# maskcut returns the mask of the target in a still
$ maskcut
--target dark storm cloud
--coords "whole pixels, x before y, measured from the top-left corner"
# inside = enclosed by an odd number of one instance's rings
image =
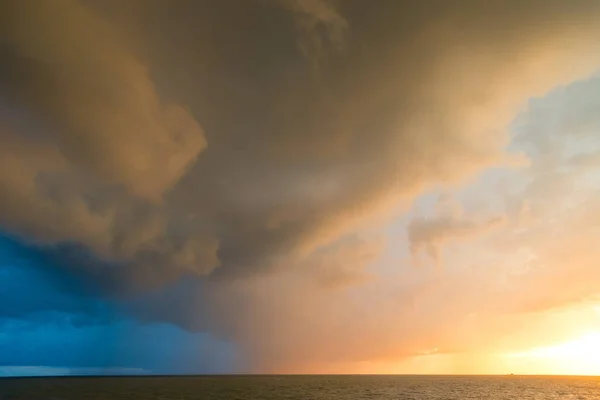
[[[1,3],[0,52],[0,223],[7,229],[38,243],[59,272],[85,282],[90,291],[122,299],[129,309],[146,319],[165,319],[191,328],[215,330],[256,348],[267,346],[250,327],[258,303],[262,308],[261,322],[268,325],[285,316],[269,301],[259,298],[253,290],[239,289],[237,278],[256,279],[259,271],[303,265],[315,253],[433,182],[457,180],[487,165],[508,162],[501,150],[507,140],[502,131],[522,102],[530,96],[587,73],[597,66],[600,5],[594,1],[520,1],[280,0],[182,1],[6,0]],[[144,301],[133,299],[144,286],[152,291]],[[341,269],[354,277],[362,275],[344,264]]]
[[[122,318],[122,313],[110,302],[105,302],[98,298],[98,290],[94,283],[88,280],[81,280],[76,274],[66,273],[62,264],[54,264],[53,256],[46,251],[29,245],[12,236],[0,235],[0,312],[0,318],[11,318],[38,321],[55,320],[61,323],[77,326],[103,324]]]

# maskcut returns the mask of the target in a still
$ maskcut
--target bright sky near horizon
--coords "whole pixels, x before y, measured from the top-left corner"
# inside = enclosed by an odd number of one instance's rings
[[[600,49],[600,2],[581,0],[453,0],[233,0],[228,2],[187,0],[7,0],[0,2],[0,375],[249,373],[556,374],[600,375]]]

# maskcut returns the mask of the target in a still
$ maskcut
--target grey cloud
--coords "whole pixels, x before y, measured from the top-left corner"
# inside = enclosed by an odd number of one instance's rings
[[[588,152],[575,155],[570,158],[567,165],[574,167],[592,168],[600,166],[600,151],[596,151],[594,152]]]
[[[593,179],[586,184],[586,175],[594,171],[598,164],[600,121],[597,117],[600,106],[600,97],[598,93],[600,78],[596,75],[567,86],[554,89],[545,99],[533,99],[513,123],[517,132],[515,142],[526,150],[532,161],[530,168],[526,169],[527,181],[524,190],[518,193],[521,202],[527,203],[529,208],[538,216],[557,215],[567,212],[583,198],[596,191],[596,186]]]
[[[531,159],[531,167],[521,172],[526,184],[513,195],[513,203],[520,205],[515,213],[523,229],[517,234],[513,234],[494,245],[501,245],[500,251],[506,253],[518,248],[525,249],[533,255],[533,261],[527,264],[527,268],[512,280],[506,296],[510,301],[502,301],[499,307],[514,312],[531,312],[546,311],[575,304],[595,293],[596,289],[590,282],[597,280],[597,270],[594,266],[599,256],[594,242],[599,223],[597,159],[600,146],[598,135],[600,123],[596,115],[600,109],[598,86],[600,79],[595,75],[567,86],[558,88],[550,93],[545,98],[532,100],[515,121],[518,134],[515,142],[527,150]]]
[[[441,252],[445,243],[452,241],[463,240],[480,235],[501,224],[505,221],[504,217],[494,217],[482,220],[463,216],[441,216],[430,218],[415,218],[409,223],[408,228],[409,247],[415,262],[422,251],[425,251],[433,260],[437,264],[441,264]]]
[[[348,32],[348,23],[344,17],[340,14],[332,0],[275,0],[275,2],[280,4],[295,13],[295,20],[300,33],[298,40],[298,44],[303,53],[310,59],[317,68],[329,52],[343,49]],[[324,28],[325,34],[320,34]]]

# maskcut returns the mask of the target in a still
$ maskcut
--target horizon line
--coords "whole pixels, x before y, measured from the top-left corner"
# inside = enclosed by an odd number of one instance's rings
[[[293,377],[316,376],[364,376],[417,377],[535,377],[566,377],[575,378],[579,377],[594,378],[600,378],[600,375],[586,374],[512,374],[514,373],[501,374],[434,374],[384,373],[226,373],[204,374],[157,374],[149,373],[147,374],[85,374],[31,375],[24,375],[4,376],[0,375],[0,379],[21,379],[76,378],[171,378],[236,377],[269,377],[286,376]]]

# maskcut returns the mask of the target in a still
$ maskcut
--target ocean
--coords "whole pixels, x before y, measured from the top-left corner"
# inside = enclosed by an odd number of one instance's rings
[[[498,400],[502,399],[521,400],[550,400],[557,399],[600,400],[600,377],[544,377],[522,376],[392,376],[388,375],[330,376],[278,376],[129,377],[47,378],[0,378],[0,400],[184,400],[364,400],[456,400],[475,399]]]

